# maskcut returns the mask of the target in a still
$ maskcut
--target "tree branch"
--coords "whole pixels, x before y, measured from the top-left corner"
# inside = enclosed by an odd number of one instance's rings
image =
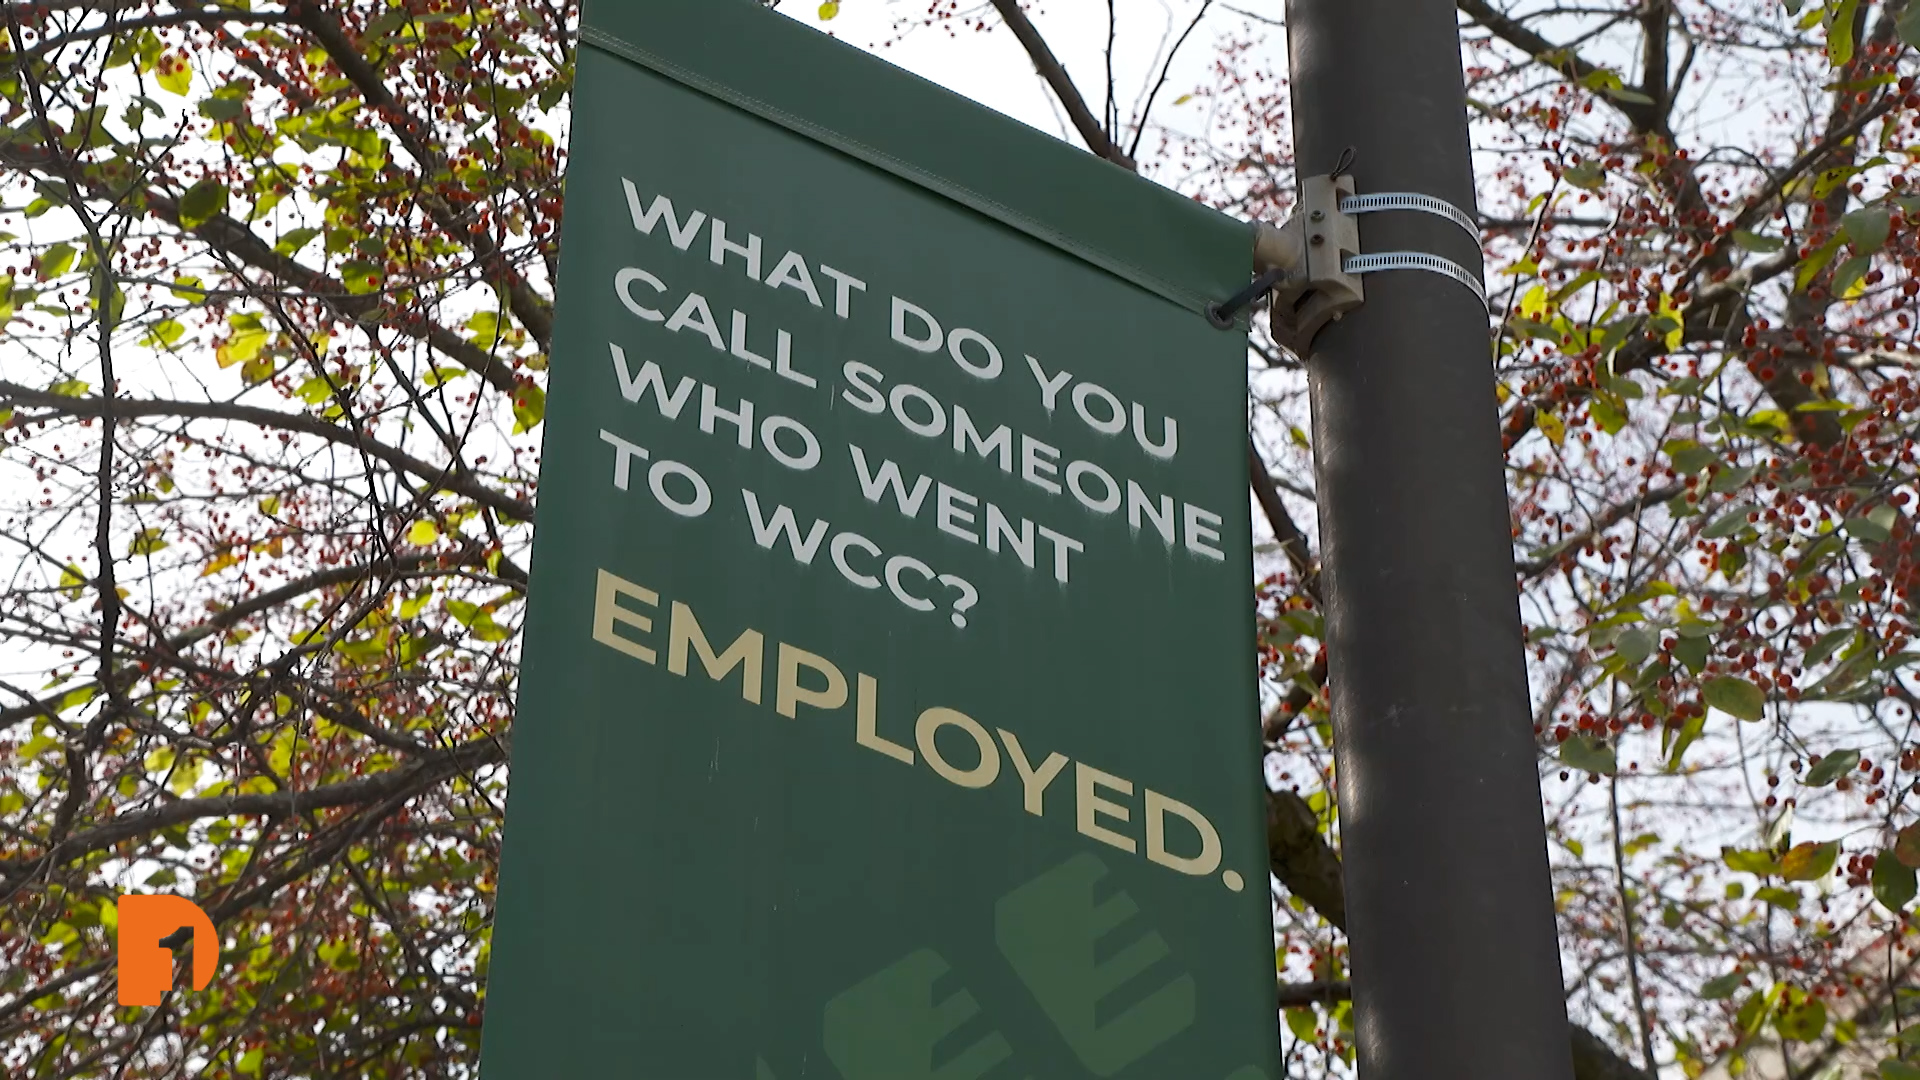
[[[0,875],[18,885],[21,879],[38,875],[46,866],[67,863],[142,835],[202,819],[241,816],[281,817],[303,810],[332,808],[408,796],[472,768],[502,762],[506,753],[498,739],[482,738],[409,766],[394,771],[304,790],[286,790],[268,794],[229,795],[173,801],[143,812],[116,817],[108,824],[71,836],[38,858],[0,859]]]
[[[445,169],[444,157],[425,139],[426,125],[408,113],[331,14],[321,4],[305,3],[296,10],[299,23],[310,32],[377,113],[392,116],[391,125],[405,147],[422,164],[424,174],[437,174]],[[447,234],[470,249],[484,271],[504,277],[510,310],[544,350],[550,347],[553,329],[551,308],[504,259],[496,239],[469,215],[458,214],[446,201],[428,191],[422,191],[422,205]]]
[[[1079,134],[1094,153],[1131,171],[1138,171],[1135,162],[1119,148],[1100,122],[1096,119],[1063,67],[1053,54],[1043,38],[1019,6],[1019,0],[992,0],[993,5],[1026,51],[1037,71],[1059,99]]]
[[[1555,566],[1565,554],[1589,542],[1623,520],[1654,504],[1666,501],[1684,493],[1686,489],[1682,484],[1649,489],[1632,498],[1612,507],[1600,515],[1589,528],[1558,543],[1545,554],[1537,558],[1519,562],[1516,568],[1522,577],[1532,578]]]
[[[384,305],[382,294],[352,294],[343,284],[280,253],[236,219],[223,212],[190,229],[181,223],[178,198],[155,187],[127,195],[127,201],[143,205],[164,221],[195,236],[226,256],[301,290],[307,297],[322,303],[344,322],[363,325],[382,325],[427,344],[477,374],[496,389],[511,395],[519,387],[507,363],[452,331],[420,317]],[[57,175],[57,162],[45,152],[19,142],[0,145],[0,163],[26,172]]]
[[[121,399],[113,403],[113,411],[122,418],[160,417],[223,420],[307,435],[358,450],[425,481],[446,492],[462,495],[515,520],[532,521],[533,504],[484,486],[458,460],[446,466],[434,466],[399,449],[315,417],[228,402],[201,402],[146,399]],[[109,405],[100,398],[72,398],[0,380],[0,399],[65,415],[96,417],[106,414]]]
[[[1275,482],[1249,432],[1247,448],[1251,486],[1277,540],[1299,577],[1302,589],[1318,604],[1321,599],[1317,564],[1313,559],[1307,539],[1284,505]]]

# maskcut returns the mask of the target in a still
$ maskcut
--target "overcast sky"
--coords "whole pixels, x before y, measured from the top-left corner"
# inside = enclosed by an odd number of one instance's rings
[[[986,33],[966,29],[953,36],[943,27],[921,27],[901,36],[895,22],[926,11],[930,0],[843,0],[834,20],[820,21],[818,0],[781,0],[778,10],[1003,113],[1080,145],[1021,47],[984,0],[961,0],[963,10],[981,9],[990,28]],[[1123,116],[1133,116],[1135,102],[1157,74],[1166,51],[1204,6],[1197,0],[1116,0],[1115,82]],[[1049,0],[1030,15],[1097,115],[1105,101],[1107,5],[1103,0]],[[1259,54],[1277,68],[1285,61],[1284,33],[1276,27],[1263,27],[1216,0],[1180,51],[1154,116],[1162,125],[1200,119],[1199,109],[1168,108],[1168,103],[1206,81],[1221,34],[1255,28],[1267,34]]]

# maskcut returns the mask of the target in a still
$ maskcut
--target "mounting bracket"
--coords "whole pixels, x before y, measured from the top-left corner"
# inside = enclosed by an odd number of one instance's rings
[[[1478,241],[1477,227],[1469,214],[1438,198],[1412,193],[1356,194],[1351,175],[1315,175],[1301,180],[1299,207],[1281,226],[1255,223],[1254,262],[1258,277],[1237,295],[1208,309],[1209,321],[1222,329],[1233,325],[1235,314],[1271,290],[1270,313],[1274,341],[1298,355],[1307,355],[1319,330],[1365,302],[1361,275],[1390,270],[1416,270],[1440,274],[1465,285],[1486,306],[1486,289],[1476,274],[1445,258],[1422,252],[1390,252],[1361,254],[1356,215],[1387,211],[1414,211],[1446,218]]]
[[[1292,216],[1280,226],[1257,224],[1253,253],[1256,268],[1267,273],[1278,271],[1283,274],[1273,288],[1270,306],[1272,332],[1277,344],[1304,356],[1321,328],[1364,303],[1364,291],[1359,275],[1349,272],[1346,260],[1359,254],[1358,224],[1341,207],[1342,200],[1354,196],[1353,177],[1322,175],[1302,179],[1299,204]]]

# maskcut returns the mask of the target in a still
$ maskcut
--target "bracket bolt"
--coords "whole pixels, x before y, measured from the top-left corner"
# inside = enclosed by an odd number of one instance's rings
[[[1318,222],[1324,220],[1325,216],[1324,211],[1320,210],[1315,210],[1310,213],[1309,217],[1311,221]]]
[[[1320,234],[1313,234],[1310,239],[1310,243],[1314,246],[1322,246],[1325,242],[1324,236]]]

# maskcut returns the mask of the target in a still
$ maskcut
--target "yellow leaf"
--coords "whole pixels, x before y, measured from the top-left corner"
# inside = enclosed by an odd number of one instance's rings
[[[409,543],[419,546],[430,544],[440,537],[439,527],[431,520],[422,520],[414,523],[407,532],[406,538]]]
[[[77,567],[70,565],[64,568],[60,581],[60,588],[64,590],[69,599],[76,600],[80,598],[83,588],[87,584],[87,579]]]
[[[827,0],[820,5],[818,13],[821,20],[825,21],[835,18],[839,12],[840,4],[837,0]]]
[[[218,555],[207,563],[200,574],[201,577],[210,576],[225,569],[239,564],[240,559],[234,551],[228,550]]]
[[[1556,446],[1564,444],[1566,431],[1564,422],[1554,413],[1540,410],[1536,415],[1536,425],[1543,434]]]
[[[130,557],[150,556],[169,546],[163,537],[162,530],[155,528],[147,528],[139,531],[130,541],[128,551]]]
[[[1535,321],[1544,321],[1553,308],[1552,302],[1544,285],[1536,285],[1523,296],[1519,306],[1520,317]]]
[[[228,321],[232,329],[232,335],[226,343],[216,349],[216,359],[220,367],[225,368],[240,363],[252,361],[262,353],[268,343],[270,336],[259,316],[250,314],[229,316]]]
[[[164,89],[179,96],[185,96],[191,87],[193,71],[190,61],[184,52],[176,52],[165,53],[157,63],[155,70],[158,83]]]
[[[1659,299],[1657,314],[1671,321],[1671,328],[1665,333],[1663,341],[1666,349],[1670,351],[1679,348],[1684,338],[1683,318],[1678,307],[1670,295],[1662,293]]]
[[[1512,394],[1511,390],[1502,382],[1496,382],[1495,386],[1495,390],[1497,402],[1503,404],[1511,398]]]

